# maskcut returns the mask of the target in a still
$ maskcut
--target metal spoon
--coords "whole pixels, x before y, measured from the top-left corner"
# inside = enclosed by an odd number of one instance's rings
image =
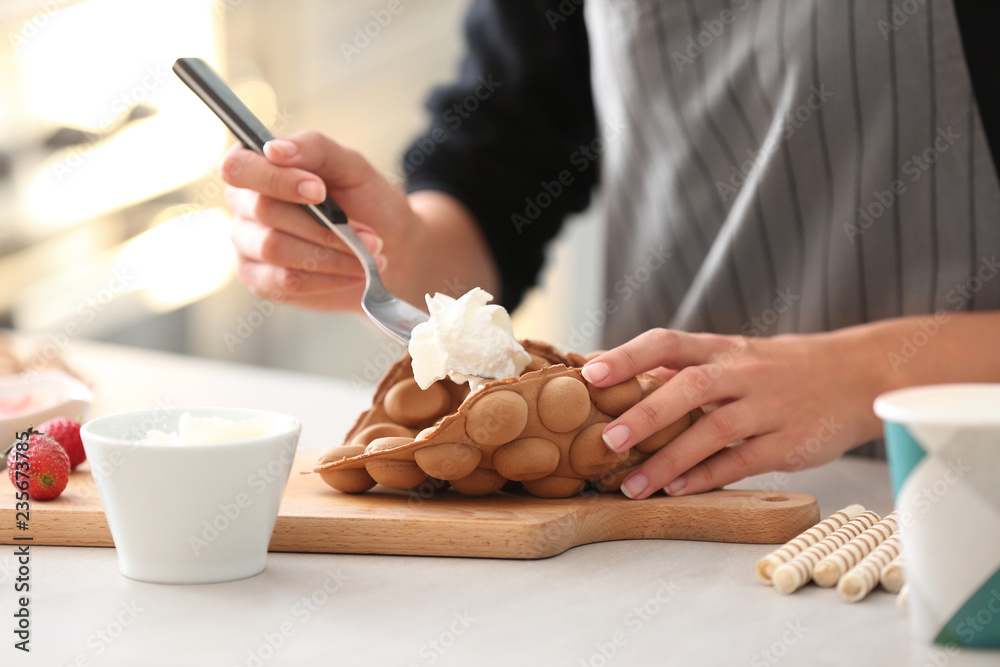
[[[319,224],[333,231],[359,259],[364,270],[366,282],[361,301],[362,308],[375,325],[403,345],[408,345],[413,327],[429,319],[427,313],[390,293],[383,284],[373,257],[347,222],[347,216],[333,200],[328,197],[322,204],[308,204],[302,206]],[[200,58],[178,58],[172,70],[227,126],[247,149],[263,154],[263,145],[275,138],[210,66]]]

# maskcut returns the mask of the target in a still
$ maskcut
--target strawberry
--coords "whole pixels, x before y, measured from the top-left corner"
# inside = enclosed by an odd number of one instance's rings
[[[58,417],[49,420],[40,425],[37,430],[56,440],[63,448],[69,456],[71,470],[75,470],[82,462],[86,460],[86,456],[80,435],[81,422],[63,417]]]
[[[20,470],[28,475],[28,495],[33,500],[47,500],[57,498],[67,486],[70,470],[69,457],[60,444],[52,438],[36,431],[31,431],[28,438],[28,451],[19,451],[17,444],[11,448],[7,457],[8,476],[15,487],[26,478],[22,474],[19,478],[14,472]]]

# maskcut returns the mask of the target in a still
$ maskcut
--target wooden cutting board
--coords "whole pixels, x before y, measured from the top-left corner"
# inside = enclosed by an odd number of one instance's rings
[[[471,498],[449,490],[426,498],[414,493],[377,489],[358,495],[343,494],[327,487],[317,475],[298,474],[313,467],[316,452],[299,452],[283,499],[270,545],[270,551],[451,556],[531,559],[551,557],[577,545],[623,539],[670,539],[769,544],[784,543],[820,520],[817,499],[804,493],[739,490],[723,490],[687,497],[657,497],[634,502],[619,494],[584,493],[569,499],[542,499],[527,495],[503,493]],[[34,545],[81,546],[114,546],[91,474],[84,467],[73,473],[66,491],[54,501],[30,501],[30,532],[17,531],[12,487],[0,495],[0,544],[15,544],[14,536],[32,535]]]

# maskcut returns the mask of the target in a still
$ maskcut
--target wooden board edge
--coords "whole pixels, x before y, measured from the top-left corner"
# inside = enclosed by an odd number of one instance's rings
[[[494,522],[462,522],[422,519],[418,524],[405,519],[376,525],[366,521],[347,518],[333,520],[314,517],[279,516],[268,551],[294,553],[362,554],[409,556],[462,557],[532,560],[555,556],[575,546],[576,529],[566,530],[560,527],[568,522],[577,523],[578,517],[564,515],[540,518],[527,524],[519,523],[514,530],[505,530]],[[410,532],[404,549],[394,537],[397,531],[419,531],[426,539],[416,539]]]
[[[584,530],[580,532],[572,546],[610,541],[638,539],[662,539],[716,542],[740,544],[783,544],[820,521],[819,505],[816,498],[808,494],[797,492],[786,492],[767,494],[737,490],[720,490],[697,496],[679,497],[689,499],[696,503],[712,495],[716,501],[721,498],[730,500],[721,507],[700,507],[684,504],[685,523],[671,522],[669,501],[651,505],[644,501],[636,501],[628,524],[620,523],[618,508],[611,506],[596,506],[586,509],[590,514],[583,522]],[[747,521],[757,521],[754,531],[746,531]]]
[[[15,527],[15,510],[3,509],[0,513],[0,544],[9,545],[28,544],[42,546],[73,546],[96,547],[114,547],[113,541],[103,513],[90,513],[82,512],[74,515],[72,525],[64,520],[60,521],[58,515],[43,513],[34,513],[29,523],[30,531],[18,531]],[[86,544],[79,543],[79,536],[81,532],[89,536]],[[30,536],[30,540],[16,539]]]

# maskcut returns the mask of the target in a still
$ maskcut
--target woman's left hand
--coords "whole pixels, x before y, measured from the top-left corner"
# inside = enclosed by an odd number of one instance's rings
[[[750,475],[776,470],[796,470],[829,462],[855,446],[881,435],[881,425],[871,407],[876,396],[887,388],[884,381],[885,357],[857,344],[857,335],[832,333],[753,338],[653,329],[591,360],[583,369],[584,378],[597,387],[611,386],[645,371],[659,372],[668,382],[606,426],[602,436],[610,449],[623,452],[697,407],[710,406],[708,413],[642,464],[625,479],[621,489],[629,498],[642,499],[663,488],[669,495],[685,495],[722,487]]]

